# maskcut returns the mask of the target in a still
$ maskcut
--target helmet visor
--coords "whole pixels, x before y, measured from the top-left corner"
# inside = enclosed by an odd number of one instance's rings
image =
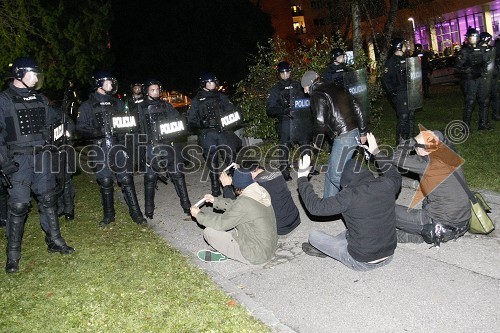
[[[39,90],[42,88],[44,81],[44,74],[37,68],[26,68],[24,69],[25,73],[22,79],[22,82],[29,88],[35,90]]]
[[[103,78],[101,87],[107,95],[115,95],[118,89],[118,83],[116,78]]]

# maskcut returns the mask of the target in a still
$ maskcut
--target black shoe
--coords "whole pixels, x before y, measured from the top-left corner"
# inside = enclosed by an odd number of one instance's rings
[[[7,220],[5,219],[0,219],[0,227],[5,227],[6,225]]]
[[[142,215],[138,215],[140,216],[132,217],[132,220],[138,224],[138,225],[142,225],[147,224],[147,222],[146,217],[145,219]]]
[[[324,258],[328,256],[314,247],[308,242],[304,242],[303,244],[302,242],[302,248],[303,252],[307,254],[307,255],[319,257]]]
[[[64,242],[64,240],[55,242],[50,240],[46,237],[45,241],[46,241],[48,248],[48,252],[52,252],[53,253],[58,252],[62,254],[70,254],[74,252],[75,250]]]
[[[74,220],[74,211],[68,213],[64,213],[65,219],[67,221]]]
[[[213,188],[211,192],[212,196],[217,197],[221,195],[221,191],[219,190],[213,190]]]
[[[309,176],[315,176],[320,174],[318,170],[314,169],[311,169],[310,174],[309,172]]]
[[[153,215],[155,214],[152,213],[145,213],[145,217],[149,219],[153,219]]]
[[[483,130],[490,131],[494,129],[488,125],[480,125],[478,128],[478,130]]]
[[[495,115],[491,118],[495,121],[500,121],[500,116],[497,116]]]
[[[6,265],[5,269],[6,273],[15,273],[19,271],[19,264],[18,266],[19,260],[12,260],[8,259]]]
[[[115,221],[115,217],[113,216],[114,217],[109,217],[103,218],[103,220],[98,224],[102,227],[104,227],[110,224],[110,223]]]

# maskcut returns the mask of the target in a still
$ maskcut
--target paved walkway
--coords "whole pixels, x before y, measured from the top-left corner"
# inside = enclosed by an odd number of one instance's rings
[[[345,229],[342,221],[322,222],[313,222],[300,207],[295,180],[288,183],[294,199],[301,212],[302,223],[292,234],[279,238],[278,251],[270,263],[258,266],[249,266],[231,260],[219,263],[204,263],[196,258],[197,250],[208,248],[202,237],[202,229],[193,221],[185,219],[173,186],[160,183],[157,195],[155,216],[149,225],[171,244],[191,259],[192,263],[205,271],[230,295],[241,303],[256,317],[268,324],[273,332],[301,332],[305,333],[352,332],[500,332],[500,242],[498,230],[486,236],[467,234],[460,239],[443,244],[440,249],[430,248],[428,244],[399,244],[392,263],[380,269],[369,272],[354,272],[333,259],[311,257],[304,254],[301,249],[301,243],[306,241],[310,230],[319,229],[335,234]],[[201,181],[202,172],[187,175],[188,190],[193,203],[210,191],[210,183]],[[500,229],[500,195],[483,191],[493,210],[493,217]],[[405,186],[397,202],[408,204],[415,190]],[[322,192],[324,174],[310,179],[318,194]],[[143,197],[142,177],[136,176],[136,185],[141,202]]]

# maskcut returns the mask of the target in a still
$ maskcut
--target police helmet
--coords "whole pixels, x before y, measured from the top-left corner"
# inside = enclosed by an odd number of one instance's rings
[[[479,35],[480,42],[483,44],[490,44],[490,43],[492,39],[492,35],[487,32],[481,32]]]
[[[207,83],[211,82],[215,82],[216,86],[220,85],[218,79],[215,74],[206,72],[208,73],[206,73],[202,74],[199,79],[201,89],[205,88]]]
[[[278,74],[284,72],[291,72],[292,70],[291,66],[288,62],[284,61],[281,62],[277,64],[276,70]]]
[[[403,50],[403,46],[405,45],[407,41],[403,38],[399,38],[399,37],[397,38],[393,38],[390,44],[390,48],[395,51],[397,50],[401,51]]]
[[[476,29],[472,28],[468,28],[466,32],[466,37],[472,37],[474,36],[479,38],[479,33]]]
[[[142,89],[144,95],[148,95],[149,97],[148,91],[149,87],[153,85],[158,85],[160,91],[160,95],[162,91],[162,86],[160,81],[156,79],[147,79],[142,86],[143,91]]]
[[[332,59],[334,60],[338,57],[342,55],[345,55],[346,54],[344,50],[340,48],[334,48],[331,53]]]
[[[421,50],[422,48],[422,44],[417,43],[416,45],[415,43],[415,49],[417,50]]]
[[[94,90],[99,89],[97,88],[102,88],[105,81],[111,81],[112,87],[113,88],[109,91],[105,91],[107,95],[112,95],[116,93],[118,88],[118,85],[116,77],[110,72],[103,70],[97,70],[92,77],[93,86]]]
[[[20,80],[22,80],[24,76],[27,72],[34,72],[38,74],[42,72],[37,61],[32,58],[28,57],[19,57],[14,60],[11,67],[10,72],[10,77]]]
[[[141,88],[141,92],[142,90],[143,84],[139,82],[134,82],[130,84],[130,90],[134,91],[133,90],[133,88],[137,86],[140,86]]]

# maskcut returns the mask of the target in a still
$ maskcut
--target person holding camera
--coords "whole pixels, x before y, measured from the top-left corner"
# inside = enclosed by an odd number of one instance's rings
[[[191,214],[199,224],[205,226],[203,235],[207,243],[217,251],[203,250],[198,253],[198,257],[204,261],[220,261],[229,258],[248,264],[256,265],[266,263],[273,257],[276,250],[278,237],[275,217],[269,193],[261,186],[253,180],[250,172],[235,168],[233,176],[233,183],[237,197],[236,200],[216,197],[210,194],[204,195],[205,202],[211,203],[215,209],[224,211],[223,214],[201,211],[199,207],[195,205],[191,207]]]

